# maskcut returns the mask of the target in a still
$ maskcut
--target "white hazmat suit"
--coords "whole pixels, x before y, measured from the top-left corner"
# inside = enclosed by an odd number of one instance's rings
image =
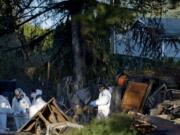
[[[23,125],[29,120],[29,109],[31,105],[31,103],[29,99],[26,95],[21,89],[20,92],[21,98],[19,99],[15,97],[13,98],[12,103],[12,108],[15,120],[16,126],[17,130],[18,129]]]
[[[0,95],[0,133],[2,133],[6,131],[7,127],[7,114],[10,113],[11,113],[11,107],[9,102],[8,99],[7,100],[4,96]]]
[[[97,100],[91,102],[90,104],[93,106],[98,106],[98,110],[97,119],[102,119],[108,117],[108,116],[110,112],[111,95],[110,91],[106,89],[103,89],[99,94],[99,96]]]
[[[32,106],[30,107],[29,116],[31,118],[40,110],[46,105],[46,102],[42,99],[41,95],[42,97],[42,90],[38,89],[36,89],[36,92],[31,94],[32,99],[33,97]]]

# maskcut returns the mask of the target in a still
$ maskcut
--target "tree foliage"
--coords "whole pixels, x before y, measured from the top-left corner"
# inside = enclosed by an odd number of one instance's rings
[[[20,35],[21,46],[13,49],[13,51],[19,50],[27,54],[24,56],[29,57],[31,53],[28,52],[34,51],[38,53],[46,50],[49,60],[54,64],[56,68],[62,71],[61,77],[74,73],[73,68],[74,63],[73,46],[77,46],[72,42],[74,37],[72,34],[73,32],[72,25],[75,21],[77,25],[79,25],[77,34],[78,39],[77,40],[80,46],[80,56],[82,63],[82,71],[86,78],[91,79],[98,76],[107,78],[114,75],[116,63],[113,56],[110,52],[112,45],[109,39],[110,39],[113,30],[120,32],[124,32],[128,30],[139,16],[147,15],[153,17],[162,15],[164,0],[128,0],[130,1],[122,0],[110,0],[108,4],[102,1],[90,0],[69,0],[65,1],[59,0],[0,0],[0,22],[0,36],[14,32]],[[44,30],[39,27],[43,25],[47,23],[48,28]],[[12,51],[7,46],[7,50]],[[52,33],[54,34],[52,39]]]

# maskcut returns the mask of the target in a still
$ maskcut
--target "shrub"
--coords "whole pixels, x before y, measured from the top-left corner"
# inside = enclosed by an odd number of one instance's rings
[[[79,130],[77,129],[70,130],[69,132],[64,135],[135,135],[137,134],[135,130],[130,129],[131,124],[132,122],[132,118],[126,114],[122,113],[118,114],[114,114],[108,119],[100,121],[94,120],[90,123],[91,124],[84,127],[84,128]]]

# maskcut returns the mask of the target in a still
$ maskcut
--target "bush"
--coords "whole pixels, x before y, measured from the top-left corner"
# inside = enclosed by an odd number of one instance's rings
[[[76,129],[71,130],[67,133],[64,135],[135,135],[137,134],[136,131],[135,131],[131,129],[130,128],[132,122],[132,118],[126,114],[122,113],[118,114],[115,114],[113,115],[108,119],[100,121],[95,120],[90,123],[91,124],[84,127],[84,128],[80,130]]]

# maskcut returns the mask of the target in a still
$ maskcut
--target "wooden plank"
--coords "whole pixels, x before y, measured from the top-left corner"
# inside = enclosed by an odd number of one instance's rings
[[[58,122],[56,118],[53,110],[51,108],[49,103],[48,105],[48,109],[49,109],[51,114],[49,115],[48,120],[52,122],[50,123]]]
[[[62,114],[66,121],[70,121],[69,117],[59,108],[57,104],[55,98],[52,102],[53,106],[54,105],[58,112],[60,112]]]
[[[23,131],[26,132],[31,131],[33,127],[34,127],[36,123],[34,121],[31,125],[30,123],[28,127],[27,125],[27,128]]]
[[[28,131],[32,133],[35,133],[37,122],[41,119],[44,123],[47,129],[47,126],[52,122],[64,122],[69,120],[69,119],[61,110],[57,105],[54,98],[52,98],[52,99],[48,101],[46,105],[38,112],[24,125],[16,132],[21,132]]]
[[[50,122],[46,120],[46,117],[45,119],[41,112],[39,112],[38,115],[44,123],[46,126],[47,127],[50,123]]]
[[[66,121],[66,118],[58,111],[57,110],[53,105],[51,105],[52,111],[56,114],[58,122],[62,122]]]
[[[140,112],[143,112],[143,108],[147,100],[150,93],[151,92],[154,81],[150,80],[148,87],[144,96],[143,99],[140,109]]]

